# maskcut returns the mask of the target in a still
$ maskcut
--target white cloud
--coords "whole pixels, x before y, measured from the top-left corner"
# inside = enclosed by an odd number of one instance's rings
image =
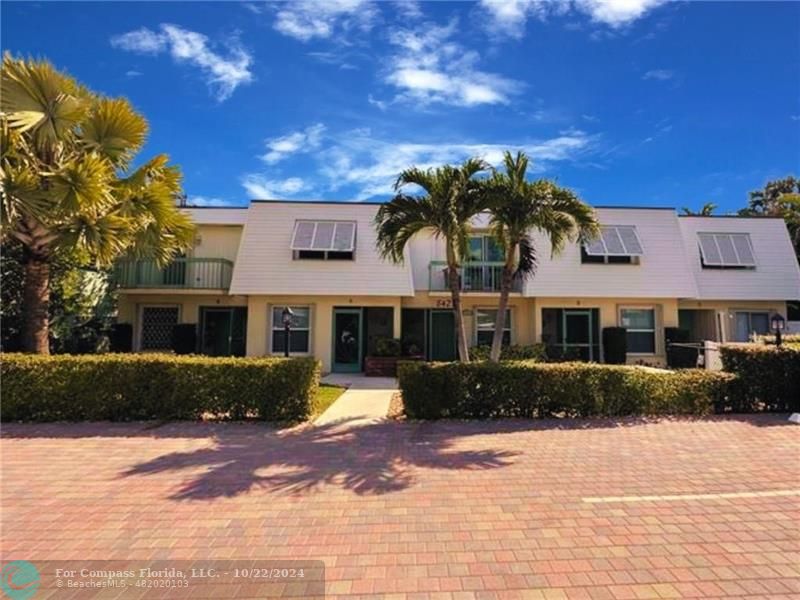
[[[262,14],[264,11],[264,7],[263,5],[250,2],[244,2],[242,5],[245,9],[254,14]]]
[[[156,54],[161,52],[166,49],[167,40],[164,35],[143,27],[143,28],[111,37],[111,45],[116,48],[128,51],[146,54]]]
[[[394,5],[398,14],[403,17],[409,19],[414,19],[421,18],[423,14],[420,4],[417,0],[394,0]]]
[[[666,69],[653,69],[655,70],[650,70],[644,73],[642,77],[643,80],[651,80],[666,81],[672,79],[675,75],[674,71]]]
[[[593,21],[615,27],[622,27],[640,18],[648,11],[666,2],[666,0],[576,0],[575,5],[577,9],[590,15]]]
[[[268,164],[273,164],[278,162],[293,154],[297,153],[308,152],[319,147],[321,140],[326,128],[323,124],[315,124],[302,131],[295,132],[287,135],[266,140],[267,152],[260,158]]]
[[[397,48],[385,77],[385,81],[400,91],[398,99],[410,100],[424,104],[439,103],[460,106],[471,106],[486,104],[508,103],[509,96],[519,91],[522,86],[519,82],[491,73],[479,70],[476,66],[480,58],[477,52],[468,50],[450,39],[457,32],[458,20],[452,20],[447,26],[439,26],[429,23],[410,30],[398,30],[391,33],[389,42]]]
[[[369,104],[375,106],[382,111],[386,110],[388,103],[385,101],[374,98],[370,93],[367,100]]]
[[[204,74],[206,82],[218,100],[223,101],[230,97],[238,86],[252,81],[253,76],[250,70],[252,63],[252,57],[235,39],[227,43],[227,56],[223,56],[210,48],[208,36],[170,24],[161,24],[159,33],[145,28],[112,37],[111,46],[128,51],[147,54],[157,54],[169,50],[171,56],[176,62],[190,64],[200,68]]]
[[[127,77],[132,78],[138,77],[142,75],[143,75],[143,73],[139,71],[135,70],[127,70],[125,74]]]
[[[593,22],[615,28],[621,28],[640,18],[647,12],[666,2],[666,0],[480,0],[481,7],[488,15],[489,19],[486,25],[490,32],[518,39],[524,36],[526,23],[529,18],[544,20],[553,15],[564,15],[577,12],[589,16]],[[570,29],[576,29],[576,23],[570,23]]]
[[[257,174],[247,174],[242,179],[242,185],[252,199],[284,199],[295,195],[311,188],[303,179],[297,177],[292,177],[285,179],[270,179],[265,176]]]
[[[193,195],[187,197],[187,204],[190,206],[206,207],[221,206],[230,206],[235,203],[225,199],[215,197],[211,197],[199,195]]]
[[[331,193],[342,189],[353,190],[353,200],[363,200],[379,196],[389,196],[392,192],[392,185],[401,171],[411,166],[426,168],[461,162],[470,156],[479,156],[494,165],[500,165],[504,150],[524,150],[531,158],[534,171],[543,171],[554,163],[574,161],[591,152],[597,143],[596,137],[579,130],[566,130],[551,138],[482,143],[444,140],[433,142],[423,142],[380,139],[364,128],[326,136],[324,142],[314,156],[316,167],[311,170],[304,168],[304,180],[294,178],[279,180],[268,174],[248,174],[243,178],[242,183],[250,196],[264,198],[310,191],[312,187],[308,180],[312,180],[318,193]]]
[[[314,0],[298,0],[285,3],[278,9],[273,27],[281,33],[304,42],[317,38],[328,39],[336,34],[356,29],[368,32],[379,15],[377,7],[369,0],[326,0],[322,2]]]

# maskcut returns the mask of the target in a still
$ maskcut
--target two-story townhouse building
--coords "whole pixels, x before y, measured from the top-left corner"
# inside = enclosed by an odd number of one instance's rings
[[[318,356],[325,371],[358,371],[380,337],[401,337],[406,349],[432,360],[449,360],[456,357],[453,314],[446,284],[443,241],[424,232],[410,242],[403,265],[383,261],[376,250],[375,217],[379,203],[253,201],[247,208],[186,208],[199,227],[194,249],[164,269],[144,260],[120,264],[117,271],[120,286],[119,321],[133,323],[135,351],[167,350],[175,323],[195,323],[198,327],[198,352],[214,355],[283,355],[285,345],[281,313],[288,306],[294,314],[289,344],[291,354]],[[597,207],[603,236],[589,245],[568,244],[560,254],[551,258],[547,240],[535,233],[541,253],[535,277],[516,284],[510,300],[504,341],[515,344],[545,342],[551,351],[596,361],[602,361],[601,331],[607,326],[625,326],[628,334],[628,362],[665,363],[665,327],[689,328],[695,340],[746,341],[752,333],[767,333],[772,314],[786,315],[786,300],[800,298],[800,272],[785,225],[781,219],[729,217],[683,217],[670,208]],[[493,335],[502,258],[489,235],[483,214],[474,220],[469,259],[463,266],[461,280],[466,328],[472,344],[489,344]]]

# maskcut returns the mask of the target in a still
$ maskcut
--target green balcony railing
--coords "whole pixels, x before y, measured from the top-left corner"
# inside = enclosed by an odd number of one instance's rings
[[[116,282],[123,288],[160,288],[183,289],[229,289],[231,280],[233,267],[233,262],[226,259],[216,258],[178,258],[166,266],[159,266],[154,260],[125,260],[117,262],[114,272]]]
[[[480,292],[499,293],[501,287],[503,262],[465,262],[459,270],[460,287],[462,292]],[[429,265],[429,291],[449,291],[449,286],[447,280],[447,264],[443,261],[432,261]],[[522,280],[516,277],[513,282],[511,291],[519,293],[522,289]]]

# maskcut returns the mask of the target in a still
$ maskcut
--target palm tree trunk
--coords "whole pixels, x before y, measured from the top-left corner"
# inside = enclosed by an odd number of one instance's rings
[[[50,288],[50,265],[47,257],[26,250],[24,258],[23,320],[22,345],[25,352],[49,355],[49,310]]]
[[[469,362],[469,348],[466,337],[461,302],[459,270],[457,266],[448,266],[448,280],[451,293],[453,309],[455,317],[455,326],[456,332],[458,353],[460,361],[465,362]]]
[[[506,313],[510,291],[513,283],[513,268],[507,264],[503,266],[499,303],[490,353],[490,361],[499,363],[502,347],[503,332],[505,327]]]

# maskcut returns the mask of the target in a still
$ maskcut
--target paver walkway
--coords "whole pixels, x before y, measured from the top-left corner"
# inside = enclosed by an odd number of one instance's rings
[[[615,421],[379,422],[343,430],[323,425],[280,430],[257,424],[100,424],[4,425],[0,442],[1,556],[31,560],[320,559],[325,562],[328,598],[555,598],[800,597],[800,474],[800,428],[777,415],[648,421],[633,419]]]
[[[366,377],[362,374],[329,374],[322,379],[323,383],[345,386],[348,388],[326,411],[315,420],[315,426],[325,426],[339,424],[344,427],[362,426],[378,422],[386,417],[392,396],[398,390],[395,378],[379,377]]]

